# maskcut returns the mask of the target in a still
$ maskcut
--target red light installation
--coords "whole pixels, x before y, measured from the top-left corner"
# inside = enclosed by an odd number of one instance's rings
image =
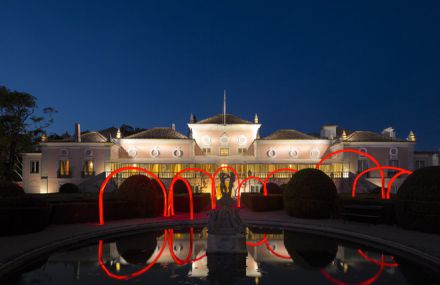
[[[387,187],[386,198],[390,200],[390,195],[391,187],[394,182],[398,177],[399,176],[405,174],[411,174],[412,172],[408,170],[402,168],[391,166],[381,166],[377,167],[369,168],[359,173],[356,177],[353,183],[352,188],[352,195],[353,199],[355,196],[355,192],[358,181],[363,175],[372,171],[383,169],[388,169],[392,170],[401,171],[400,172],[393,176],[393,177],[389,182]]]
[[[281,172],[290,172],[294,173],[298,172],[298,170],[290,168],[281,168],[276,170],[275,170],[268,173],[264,181],[264,196],[266,196],[268,195],[267,188],[267,184],[270,178],[275,174]]]
[[[164,238],[163,243],[157,255],[153,260],[151,260],[153,261],[143,268],[135,272],[128,275],[120,275],[112,273],[106,266],[103,261],[102,255],[103,253],[103,241],[99,239],[98,248],[98,261],[101,268],[105,273],[105,274],[111,278],[121,280],[127,280],[141,275],[148,271],[157,261],[159,259],[163,252],[167,243],[167,238],[168,240],[167,234],[168,234],[166,230],[164,232]]]
[[[190,185],[186,179],[178,176],[175,176],[172,181],[170,185],[168,199],[169,197],[169,208],[168,215],[173,217],[174,213],[174,209],[173,190],[174,184],[179,180],[183,181],[187,189],[189,197],[190,209],[190,220],[194,220],[194,216],[193,209],[194,209],[193,204],[193,195],[192,190]]]
[[[208,172],[207,171],[200,168],[185,168],[176,174],[176,176],[179,176],[184,173],[189,172],[198,172],[202,173],[206,175],[210,178],[212,187],[211,188],[211,209],[215,209],[216,207],[216,199],[215,180],[213,175],[212,175]]]
[[[371,262],[377,265],[380,265],[381,263],[381,262],[370,257],[364,252],[360,249],[358,249],[358,253],[367,261]],[[398,263],[395,262],[391,263],[383,262],[383,265],[386,267],[398,267]]]
[[[173,233],[174,235],[173,229],[169,229],[168,232],[168,237],[169,235],[168,241],[168,245],[171,256],[175,263],[179,265],[184,265],[189,263],[192,262],[191,258],[192,254],[193,244],[193,240],[194,236],[193,227],[191,227],[190,230],[190,246],[189,248],[187,258],[186,256],[185,260],[182,260],[176,256],[174,252],[173,239]]]
[[[142,172],[147,174],[157,181],[161,188],[163,193],[164,201],[164,211],[163,216],[166,217],[167,215],[167,192],[163,184],[159,178],[153,173],[145,169],[140,167],[126,166],[127,167],[122,167],[115,170],[109,174],[109,175],[104,181],[101,185],[99,192],[98,204],[99,208],[99,223],[100,225],[104,225],[104,204],[103,202],[104,198],[104,194],[105,188],[108,183],[112,178],[115,175],[123,171],[130,170],[132,170]]]
[[[247,242],[246,240],[246,245],[249,246],[254,247],[258,247],[262,245],[263,244],[265,244],[266,248],[275,256],[279,258],[291,260],[292,258],[291,256],[283,255],[278,253],[272,248],[270,246],[268,242],[267,235],[265,232],[263,237],[260,241],[253,243],[255,242]]]
[[[254,176],[250,176],[242,180],[238,185],[238,190],[237,188],[238,193],[237,198],[237,207],[240,208],[241,206],[241,187],[248,181],[253,180],[257,180],[263,185],[265,185],[265,183],[260,177]]]
[[[360,151],[356,149],[342,149],[330,153],[328,154],[324,157],[316,164],[315,169],[319,169],[323,162],[331,157],[340,153],[356,153],[360,155],[364,156],[368,158],[374,163],[375,163],[377,167],[381,167],[380,163],[372,156],[367,153]],[[385,179],[383,169],[379,169],[381,176],[381,195],[382,199],[385,199],[386,195],[385,196],[384,186],[385,182],[384,181]]]

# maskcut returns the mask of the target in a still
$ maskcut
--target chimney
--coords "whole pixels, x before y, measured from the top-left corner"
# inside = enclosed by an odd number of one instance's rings
[[[391,138],[396,138],[396,134],[395,130],[391,127],[387,127],[389,128],[385,128],[382,132],[381,131],[382,135],[387,136]]]
[[[173,122],[171,128],[174,130],[176,130],[175,122],[174,124]]]
[[[79,123],[75,123],[75,141],[77,142],[81,142],[81,132],[80,125]]]
[[[320,132],[320,137],[322,138],[331,139],[335,139],[337,134],[337,125],[323,125]]]

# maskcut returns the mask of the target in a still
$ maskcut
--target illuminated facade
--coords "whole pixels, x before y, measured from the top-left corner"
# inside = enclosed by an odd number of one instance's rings
[[[438,153],[414,153],[415,135],[411,132],[407,139],[399,139],[392,128],[388,128],[379,133],[364,131],[347,131],[335,125],[325,125],[321,128],[320,135],[312,135],[289,129],[278,130],[267,136],[260,138],[259,131],[261,125],[257,115],[250,121],[225,113],[197,121],[192,114],[188,123],[188,136],[178,132],[174,126],[170,128],[154,128],[125,136],[116,128],[100,132],[91,132],[81,133],[78,123],[74,138],[61,141],[41,141],[40,152],[23,154],[23,186],[28,193],[56,193],[61,185],[68,182],[78,184],[82,191],[97,191],[104,178],[112,171],[124,166],[137,166],[142,167],[156,174],[165,184],[169,183],[176,173],[187,167],[198,167],[213,174],[218,167],[225,165],[231,166],[236,169],[241,179],[253,175],[264,179],[269,172],[282,168],[302,169],[312,167],[327,154],[333,151],[348,148],[357,149],[372,155],[383,165],[396,166],[411,170],[416,167],[438,164]],[[350,186],[356,174],[374,165],[366,157],[352,153],[344,153],[335,156],[325,162],[321,169],[333,178],[340,192],[350,192]],[[207,178],[198,173],[184,173],[183,177],[188,179],[195,192],[211,192],[211,186]],[[363,177],[358,185],[359,192],[366,191],[380,184],[380,176],[377,170]],[[286,183],[293,173],[281,172],[274,175],[271,181],[280,184]],[[260,183],[251,181],[243,186],[242,191],[259,191]],[[135,172],[128,171],[119,174],[116,179],[117,185]],[[395,172],[389,170],[385,172],[387,182]],[[399,178],[393,186],[397,188],[401,182]]]

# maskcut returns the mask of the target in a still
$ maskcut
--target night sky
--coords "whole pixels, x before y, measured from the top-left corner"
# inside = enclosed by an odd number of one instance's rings
[[[200,119],[222,112],[223,89],[228,91],[228,111],[251,121],[257,112],[262,124],[261,134],[266,135],[279,128],[291,128],[306,132],[319,132],[321,125],[332,123],[347,129],[380,131],[389,126],[396,128],[398,137],[406,138],[412,128],[418,140],[418,149],[432,150],[440,148],[440,1],[215,1],[165,1],[90,1],[34,1],[0,0],[0,84],[15,90],[26,91],[37,97],[40,107],[53,106],[59,111],[49,132],[73,131],[74,122],[80,122],[83,129],[95,130],[125,123],[142,128],[177,125],[178,130],[187,133],[186,123],[191,112]]]

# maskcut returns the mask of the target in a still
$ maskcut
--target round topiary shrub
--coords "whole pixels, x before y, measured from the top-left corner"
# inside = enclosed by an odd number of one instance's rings
[[[145,175],[133,175],[128,178],[120,185],[119,190],[123,198],[128,202],[130,206],[129,210],[133,212],[133,217],[148,217],[157,216],[161,214],[161,209],[163,212],[163,194],[160,188],[158,189],[157,185],[153,182]]]
[[[173,193],[178,195],[185,194],[187,195],[188,193],[188,191],[185,183],[181,180],[177,180],[173,186]]]
[[[22,195],[24,196],[11,197],[0,199],[0,226],[1,228],[0,235],[22,234],[40,231],[49,225],[51,217],[52,207],[44,198],[31,195]]]
[[[440,232],[440,166],[433,166],[416,170],[403,182],[398,191],[395,206],[397,222],[400,226],[408,229],[412,229],[429,232]]]
[[[6,197],[21,196],[25,195],[23,188],[21,188],[18,184],[8,181],[0,181],[0,197]]]
[[[281,194],[283,193],[283,189],[277,184],[272,182],[270,182],[266,184],[267,186],[267,192],[269,195],[272,194]],[[262,186],[260,189],[260,193],[264,193],[264,189]]]
[[[286,188],[284,191],[284,206],[288,215],[303,218],[329,218],[335,213],[337,206],[337,190],[333,181],[323,172],[317,169],[303,169],[294,174],[288,183]]]
[[[61,185],[59,189],[59,193],[68,194],[75,193],[79,193],[79,189],[78,186],[72,183],[66,183],[62,185]]]

